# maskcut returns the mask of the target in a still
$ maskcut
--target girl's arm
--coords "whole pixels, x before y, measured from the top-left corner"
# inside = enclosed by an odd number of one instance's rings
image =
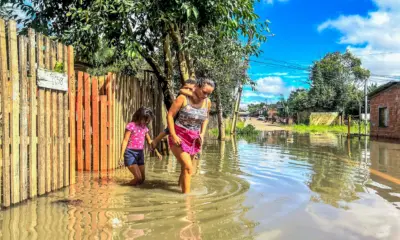
[[[179,90],[179,94],[186,95],[184,96],[192,97],[193,95],[193,91],[186,89],[182,88]]]
[[[125,151],[131,134],[131,131],[126,130],[125,133],[124,138],[121,145],[121,149],[120,160],[121,161],[123,160]]]
[[[168,112],[167,117],[168,129],[169,127],[170,134],[173,139],[175,144],[178,145],[180,145],[180,140],[177,136],[175,130],[174,118],[175,116],[179,111],[183,105],[186,98],[185,96],[181,95],[178,96],[178,97],[173,103]]]
[[[148,144],[151,146],[152,139],[151,138],[149,134],[147,132],[145,136],[145,137]]]
[[[147,143],[150,145],[148,146],[152,146],[152,140],[149,134],[147,132],[145,136]],[[162,155],[160,154],[156,148],[154,148],[154,150],[157,156],[160,160],[162,159]]]

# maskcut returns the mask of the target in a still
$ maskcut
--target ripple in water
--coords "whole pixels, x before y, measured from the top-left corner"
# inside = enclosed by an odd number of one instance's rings
[[[371,141],[365,149],[364,139],[347,139],[336,136],[291,135],[285,132],[269,133],[258,139],[233,140],[221,143],[210,140],[203,149],[202,159],[194,164],[196,170],[192,180],[192,194],[182,195],[177,184],[180,167],[171,155],[162,161],[146,159],[146,184],[136,188],[126,185],[132,176],[125,168],[114,172],[104,180],[94,175],[78,174],[77,184],[1,212],[2,239],[201,239],[294,239],[338,239],[355,238],[396,239],[400,234],[400,217],[398,209],[400,198],[400,186],[370,173],[369,167],[399,178],[399,158],[391,159],[391,150],[397,155],[397,146]],[[380,154],[382,148],[390,153]]]

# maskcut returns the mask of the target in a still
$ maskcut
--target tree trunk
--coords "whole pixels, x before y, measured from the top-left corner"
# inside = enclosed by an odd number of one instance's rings
[[[241,83],[240,83],[238,91],[238,96],[235,104],[233,120],[232,123],[231,134],[236,134],[236,125],[238,117],[239,109],[241,100],[241,96],[243,88]]]
[[[239,82],[238,95],[237,100],[235,106],[233,120],[232,125],[231,134],[235,134],[236,132],[236,124],[238,116],[239,109],[241,100],[241,96],[243,88],[242,82],[240,80]],[[247,76],[247,71],[249,64],[249,55],[247,55],[244,61],[243,79],[245,79]],[[250,32],[247,44],[247,46],[250,46],[253,38],[253,34],[251,33]]]
[[[177,45],[177,57],[179,65],[181,80],[182,85],[183,85],[185,81],[189,79],[189,70],[187,60],[186,62],[185,52],[183,48],[183,45],[181,36],[181,32],[178,26],[171,24],[170,27],[171,36]]]
[[[218,120],[218,140],[224,141],[225,139],[225,126],[223,116],[223,109],[221,101],[221,93],[219,87],[217,86],[216,90],[215,88],[216,98],[216,104]]]

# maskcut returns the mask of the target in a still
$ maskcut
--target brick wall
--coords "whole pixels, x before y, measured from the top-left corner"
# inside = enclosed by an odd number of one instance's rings
[[[384,90],[373,97],[370,101],[371,131],[371,135],[377,137],[400,138],[400,85],[398,84]],[[379,127],[379,107],[387,107],[389,114],[388,123],[388,127],[385,128]]]

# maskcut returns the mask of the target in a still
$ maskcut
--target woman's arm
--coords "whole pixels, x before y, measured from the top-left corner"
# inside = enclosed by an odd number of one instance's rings
[[[174,118],[175,116],[179,111],[183,105],[186,98],[185,96],[181,95],[174,101],[174,102],[170,108],[167,115],[167,121],[170,134],[174,140],[175,144],[179,145],[180,144],[180,140],[177,136],[175,130]]]
[[[152,140],[149,134],[147,132],[145,136],[147,142],[149,145],[150,146],[151,146]],[[154,148],[154,150],[157,156],[160,160],[162,159],[162,155],[160,154],[156,148]]]
[[[205,132],[206,134],[206,130],[209,122],[209,114],[211,107],[211,102],[209,99],[208,104],[208,106],[207,117],[203,123],[202,123],[200,136],[203,143]]]
[[[131,131],[127,130],[125,132],[124,138],[121,145],[121,149],[120,160],[121,161],[123,160],[125,151],[131,134]]]

